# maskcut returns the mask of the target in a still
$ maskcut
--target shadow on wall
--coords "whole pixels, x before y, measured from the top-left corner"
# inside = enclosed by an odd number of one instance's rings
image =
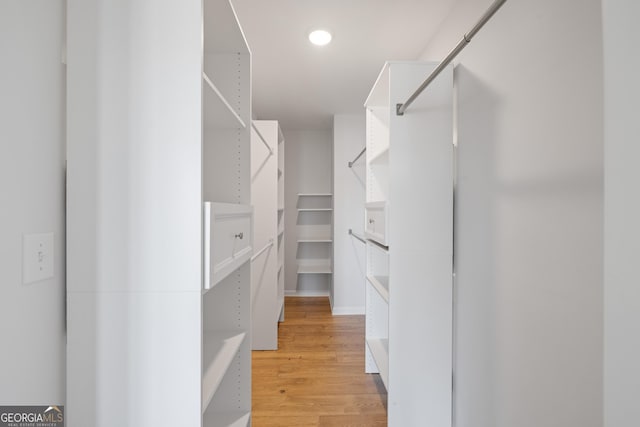
[[[551,420],[566,422],[584,417],[585,405],[596,395],[597,377],[590,374],[597,362],[599,285],[601,274],[601,235],[602,175],[594,154],[599,137],[588,132],[597,130],[597,124],[582,124],[590,112],[573,108],[576,101],[541,87],[540,93],[518,90],[527,83],[524,75],[500,87],[501,94],[466,67],[459,65],[455,69],[457,146],[454,232],[455,286],[454,340],[455,406],[456,425],[483,427],[513,425],[515,418],[526,418],[522,426],[546,424]],[[559,409],[554,403],[574,393]],[[577,364],[576,355],[584,355]]]
[[[473,425],[472,419],[491,419],[499,404],[492,392],[497,373],[496,367],[501,364],[497,331],[496,305],[499,301],[495,274],[496,198],[494,193],[497,183],[495,162],[499,100],[483,82],[479,80],[465,66],[459,65],[454,70],[456,105],[454,124],[457,128],[456,169],[454,192],[454,271],[456,275],[454,283],[454,382],[454,417],[461,413],[470,419],[461,420],[463,425]],[[479,395],[485,396],[483,405],[472,404]],[[461,377],[464,381],[464,387],[457,382]]]

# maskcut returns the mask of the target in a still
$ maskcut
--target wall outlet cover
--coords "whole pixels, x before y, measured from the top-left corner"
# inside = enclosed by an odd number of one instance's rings
[[[27,284],[49,279],[54,277],[54,255],[53,251],[54,239],[54,232],[49,233],[27,234],[23,235],[23,284]]]

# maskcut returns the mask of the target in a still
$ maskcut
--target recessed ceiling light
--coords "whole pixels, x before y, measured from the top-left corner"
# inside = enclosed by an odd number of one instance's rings
[[[309,38],[310,42],[316,45],[321,46],[327,45],[332,39],[332,35],[328,31],[324,30],[314,30],[309,34]]]

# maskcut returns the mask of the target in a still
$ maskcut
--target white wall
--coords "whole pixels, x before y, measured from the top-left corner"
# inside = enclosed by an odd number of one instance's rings
[[[65,404],[65,292],[64,164],[65,71],[61,58],[64,35],[64,2],[60,0],[5,0],[0,3],[0,53],[3,59],[0,71],[0,116],[3,120],[0,129],[0,335],[2,342],[0,354],[0,404],[39,404]],[[54,278],[26,285],[22,285],[22,234],[54,232]]]
[[[640,257],[640,193],[637,188],[640,181],[640,169],[637,164],[640,157],[638,107],[640,96],[640,57],[636,54],[640,36],[637,31],[637,19],[640,15],[640,3],[636,0],[603,0],[605,99],[605,311],[604,395],[605,427],[630,427],[640,424],[640,407],[637,400],[640,395],[640,339],[640,278],[638,272]]]
[[[285,293],[289,295],[296,294],[314,295],[318,294],[327,295],[328,291],[329,278],[325,275],[307,275],[302,279],[303,283],[298,288],[298,281],[296,257],[297,249],[297,222],[298,216],[296,208],[298,193],[332,193],[332,139],[331,130],[283,130],[284,138],[286,142],[285,161]]]
[[[348,165],[366,145],[365,134],[366,127],[364,110],[361,114],[347,115],[333,115],[333,164],[334,176],[333,183],[334,205],[334,273],[331,296],[332,302],[332,310],[334,314],[364,314],[366,265],[366,246],[355,238],[347,234],[349,229],[360,236],[364,235],[364,216],[366,165],[364,153],[351,169]]]
[[[603,264],[603,189],[602,44],[600,0],[522,1],[508,1],[459,57],[454,79],[457,93],[457,177],[455,231],[456,306],[455,321],[455,417],[457,427],[570,426],[593,427],[602,426]],[[461,0],[421,57],[440,61],[492,2]]]

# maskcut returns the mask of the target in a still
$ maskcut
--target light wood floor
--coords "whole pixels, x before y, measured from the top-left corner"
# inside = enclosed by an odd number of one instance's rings
[[[331,316],[328,298],[287,297],[285,301],[285,321],[279,326],[279,349],[275,351],[253,351],[252,427],[360,426],[364,427],[387,426],[386,392],[378,375],[364,374],[364,316]]]

